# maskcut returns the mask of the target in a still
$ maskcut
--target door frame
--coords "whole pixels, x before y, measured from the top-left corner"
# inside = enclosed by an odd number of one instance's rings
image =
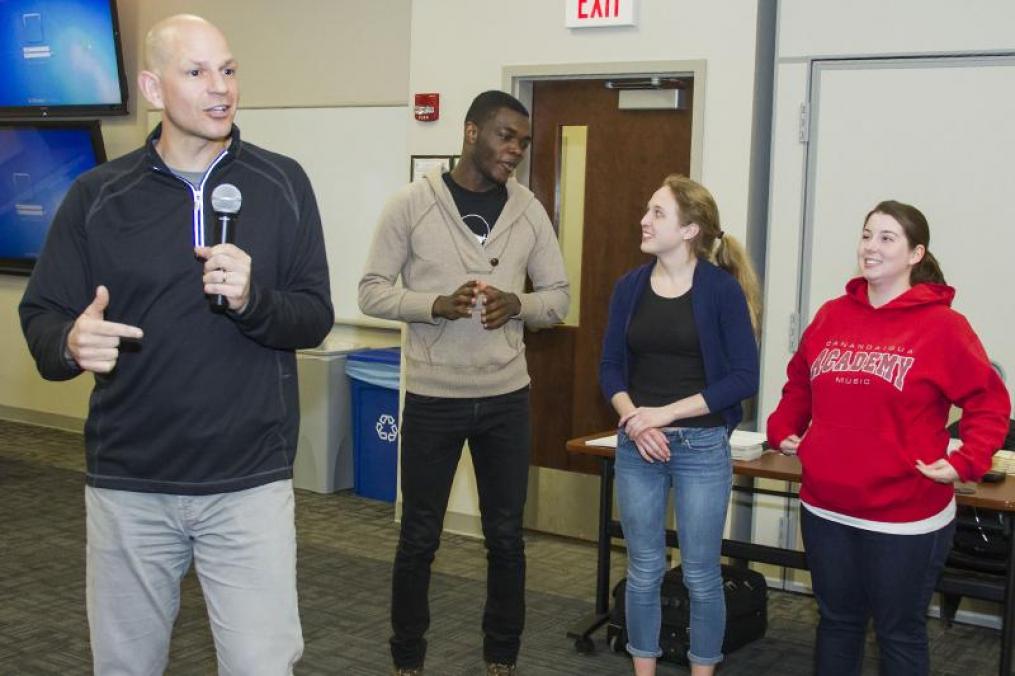
[[[653,61],[541,64],[506,66],[502,68],[502,89],[512,94],[531,110],[532,104],[532,83],[536,81],[648,77],[691,77],[694,82],[694,94],[692,98],[691,123],[690,178],[701,181],[703,146],[703,129],[706,76],[706,60],[679,60],[674,61]],[[516,170],[516,176],[521,183],[528,185],[530,174],[528,154]]]
[[[531,111],[533,99],[533,82],[590,79],[648,77],[691,77],[694,83],[691,112],[690,178],[700,182],[702,177],[707,61],[701,60],[673,60],[512,65],[502,67],[502,89],[516,97]],[[589,539],[596,538],[587,519],[575,516],[555,503],[552,508],[544,511],[539,489],[544,485],[575,496],[575,504],[586,504],[598,489],[598,477],[542,467],[529,466],[529,497],[525,510],[525,527]],[[740,500],[734,493],[723,537],[751,540],[752,503]],[[531,167],[527,153],[515,172],[517,180],[528,187]],[[543,511],[553,512],[544,516]]]

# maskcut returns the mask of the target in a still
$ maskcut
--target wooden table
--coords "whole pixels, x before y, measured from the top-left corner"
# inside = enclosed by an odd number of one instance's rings
[[[1009,564],[1005,575],[988,575],[947,568],[938,583],[937,592],[999,602],[1002,606],[1001,651],[999,663],[999,675],[1010,676],[1011,672],[1015,618],[1015,542],[1012,529],[1015,522],[1015,478],[992,484],[964,484],[963,488],[971,493],[956,493],[957,504],[1001,512],[1005,531],[1010,541]],[[597,457],[601,462],[598,530],[596,596],[594,612],[573,625],[568,634],[580,652],[591,652],[594,648],[590,635],[609,620],[610,564],[611,539],[624,537],[619,523],[612,515],[614,466],[614,447],[587,446],[588,441],[612,435],[612,431],[569,440],[566,445],[567,452]],[[734,485],[734,490],[796,499],[797,493],[761,489],[754,486],[754,479],[761,478],[799,483],[801,475],[800,464],[796,457],[766,451],[759,459],[751,461],[733,461],[734,475],[748,478],[748,486]],[[805,552],[790,549],[724,539],[722,545],[722,555],[742,561],[753,561],[798,569],[807,569]],[[667,545],[678,547],[677,533],[668,529],[666,536]]]

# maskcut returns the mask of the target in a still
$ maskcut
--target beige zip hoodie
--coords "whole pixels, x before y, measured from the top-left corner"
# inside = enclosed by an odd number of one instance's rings
[[[494,396],[518,390],[529,383],[523,339],[523,325],[538,328],[562,322],[569,306],[569,287],[555,232],[543,207],[529,190],[512,178],[507,182],[508,199],[484,247],[461,218],[453,199],[437,168],[420,180],[404,187],[389,200],[381,214],[359,289],[360,311],[374,317],[407,322],[408,328],[405,350],[406,390],[419,395],[456,398]],[[432,317],[432,306],[439,295],[448,295],[468,280],[481,280],[503,291],[516,293],[521,302],[521,312],[499,329],[485,330],[481,324],[478,306],[471,317],[453,320]],[[533,292],[525,293],[526,275],[532,280]],[[395,284],[401,275],[401,287]]]

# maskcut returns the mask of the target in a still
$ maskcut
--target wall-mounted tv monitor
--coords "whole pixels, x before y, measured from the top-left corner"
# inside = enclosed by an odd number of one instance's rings
[[[98,121],[72,122],[47,122],[0,122],[0,272],[29,275],[42,248],[55,212],[76,177],[106,160]]]
[[[126,114],[127,90],[124,72],[115,0],[0,0],[0,117],[90,116]]]

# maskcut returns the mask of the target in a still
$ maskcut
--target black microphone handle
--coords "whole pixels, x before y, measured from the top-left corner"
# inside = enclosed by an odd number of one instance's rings
[[[234,237],[233,228],[235,218],[235,214],[223,213],[216,213],[218,224],[217,232],[218,236],[218,240],[217,244],[223,244],[232,242]],[[221,294],[215,294],[211,301],[212,308],[219,311],[225,311],[228,307],[228,302],[225,296]]]

